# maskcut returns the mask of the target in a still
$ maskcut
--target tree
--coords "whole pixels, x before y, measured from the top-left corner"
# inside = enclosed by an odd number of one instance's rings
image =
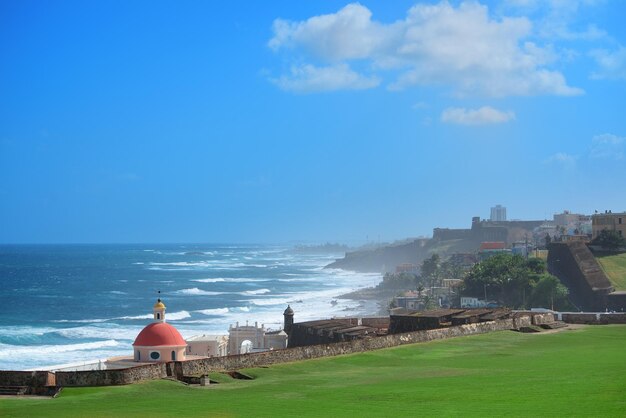
[[[422,292],[423,292],[425,288],[424,287],[422,284],[419,284],[416,289],[418,293],[418,298],[421,298],[422,294]]]
[[[550,233],[546,233],[545,239],[544,237],[546,247],[550,246],[549,245],[552,241],[552,239],[550,235],[548,234]]]
[[[610,250],[616,250],[623,247],[626,247],[626,240],[619,233],[615,231],[610,231],[605,229],[600,232],[596,238],[591,241],[591,244],[600,246],[603,248]]]
[[[546,266],[543,260],[531,258],[527,260],[520,256],[503,253],[496,255],[473,266],[463,283],[463,293],[481,298],[498,300],[501,304],[515,308],[526,308],[533,288],[542,275],[546,274]]]
[[[440,258],[438,254],[433,254],[431,257],[424,260],[421,267],[421,275],[424,281],[425,281],[433,288],[439,277],[439,266]]]
[[[430,277],[436,274],[439,267],[440,258],[438,254],[433,254],[431,257],[426,259],[422,262],[421,271],[422,276]]]
[[[383,281],[377,286],[379,289],[396,290],[407,290],[412,288],[416,278],[415,274],[404,272],[400,273],[386,273],[383,277]]]
[[[555,308],[558,310],[569,307],[568,294],[568,290],[555,276],[545,273],[539,277],[538,281],[534,284],[531,295],[532,305],[538,307],[548,307],[554,310]]]

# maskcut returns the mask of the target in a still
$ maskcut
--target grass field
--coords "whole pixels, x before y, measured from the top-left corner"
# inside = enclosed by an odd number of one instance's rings
[[[605,273],[606,273],[616,290],[626,291],[626,252],[621,254],[602,256],[597,257],[597,259]]]
[[[66,388],[58,399],[0,399],[0,416],[118,417],[139,416],[146,417],[189,416],[278,417],[282,416],[317,417],[355,416],[359,417],[468,416],[524,416],[529,417],[626,416],[626,361],[624,355],[626,340],[626,326],[609,326],[590,326],[580,329],[543,334],[522,334],[508,331],[400,347],[359,354],[245,370],[254,380],[235,380],[223,375],[213,375],[223,383],[206,388],[190,387],[171,381],[155,381],[120,387]]]

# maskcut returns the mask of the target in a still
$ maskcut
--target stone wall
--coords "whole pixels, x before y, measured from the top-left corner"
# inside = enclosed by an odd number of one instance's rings
[[[0,371],[0,385],[41,387],[48,385],[55,385],[64,387],[122,385],[144,380],[158,379],[170,376],[181,378],[185,376],[198,376],[213,372],[228,371],[310,359],[363,352],[402,345],[520,328],[541,321],[549,322],[550,314],[518,314],[514,318],[444,328],[373,337],[347,342],[300,347],[256,353],[174,362],[149,364],[123,369],[59,372],[38,372]],[[618,319],[615,313],[613,320],[605,318],[612,315],[599,314],[604,320],[613,323],[626,323],[626,315],[622,314]]]
[[[540,314],[534,313],[531,316],[533,325],[538,325],[550,323],[554,322],[555,318],[553,313],[544,313]]]
[[[291,362],[324,357],[356,353],[403,345],[462,336],[478,334],[511,329],[531,323],[529,315],[518,318],[494,321],[430,330],[368,338],[347,342],[300,347],[250,354],[211,358],[178,362],[182,375],[189,376],[206,374],[210,372],[234,370],[264,366],[279,363]]]
[[[607,309],[619,312],[623,312],[626,308],[626,292],[622,291],[618,291],[605,296],[606,303],[605,304]]]
[[[0,370],[0,386],[24,386],[35,387],[56,386],[55,375],[54,373],[46,371],[4,371]]]
[[[156,363],[154,364],[143,365],[125,369],[96,370],[84,371],[56,372],[56,381],[57,385],[66,387],[85,386],[103,386],[128,384],[143,380],[159,379],[167,376],[167,363]]]
[[[626,313],[562,313],[557,315],[557,318],[567,323],[576,324],[588,324],[592,325],[611,324],[626,324]]]
[[[549,271],[560,279],[563,284],[567,286],[570,291],[570,297],[577,307],[589,311],[597,311],[606,309],[606,295],[612,293],[614,289],[595,258],[586,245],[581,242],[570,242],[566,243],[553,243],[549,244],[548,265]]]

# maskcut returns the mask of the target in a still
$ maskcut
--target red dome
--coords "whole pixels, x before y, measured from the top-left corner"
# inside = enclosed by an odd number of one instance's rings
[[[165,322],[156,322],[148,325],[139,333],[133,345],[134,346],[150,347],[157,346],[186,346],[187,344],[176,328]]]

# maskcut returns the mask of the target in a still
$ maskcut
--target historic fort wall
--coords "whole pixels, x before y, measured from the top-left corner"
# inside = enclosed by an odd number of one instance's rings
[[[97,386],[120,385],[128,384],[143,380],[159,379],[167,376],[167,363],[156,363],[154,364],[143,365],[125,369],[98,370],[84,371],[56,372],[56,384],[59,386]]]
[[[143,365],[125,369],[59,372],[34,372],[0,371],[0,385],[41,387],[46,386],[100,386],[128,384],[143,380],[158,379],[170,376],[176,377],[205,375],[210,372],[228,371],[317,358],[356,353],[397,346],[512,329],[539,323],[552,321],[552,314],[530,314],[528,315],[518,315],[513,318],[444,328],[373,337],[346,342],[292,348],[256,353],[174,362]]]
[[[532,321],[530,315],[517,318],[422,331],[368,338],[346,342],[290,348],[259,353],[222,357],[218,357],[180,362],[180,372],[186,376],[206,374],[210,372],[233,370],[271,365],[272,364],[290,362],[347,354],[357,353],[402,345],[491,332],[496,331],[507,330],[530,325]]]
[[[603,325],[606,324],[626,324],[626,313],[561,313],[557,315],[557,319],[561,320],[566,323],[577,324]]]
[[[54,373],[47,371],[4,371],[0,370],[0,385],[5,386],[24,386],[35,387],[56,386],[55,375]]]

